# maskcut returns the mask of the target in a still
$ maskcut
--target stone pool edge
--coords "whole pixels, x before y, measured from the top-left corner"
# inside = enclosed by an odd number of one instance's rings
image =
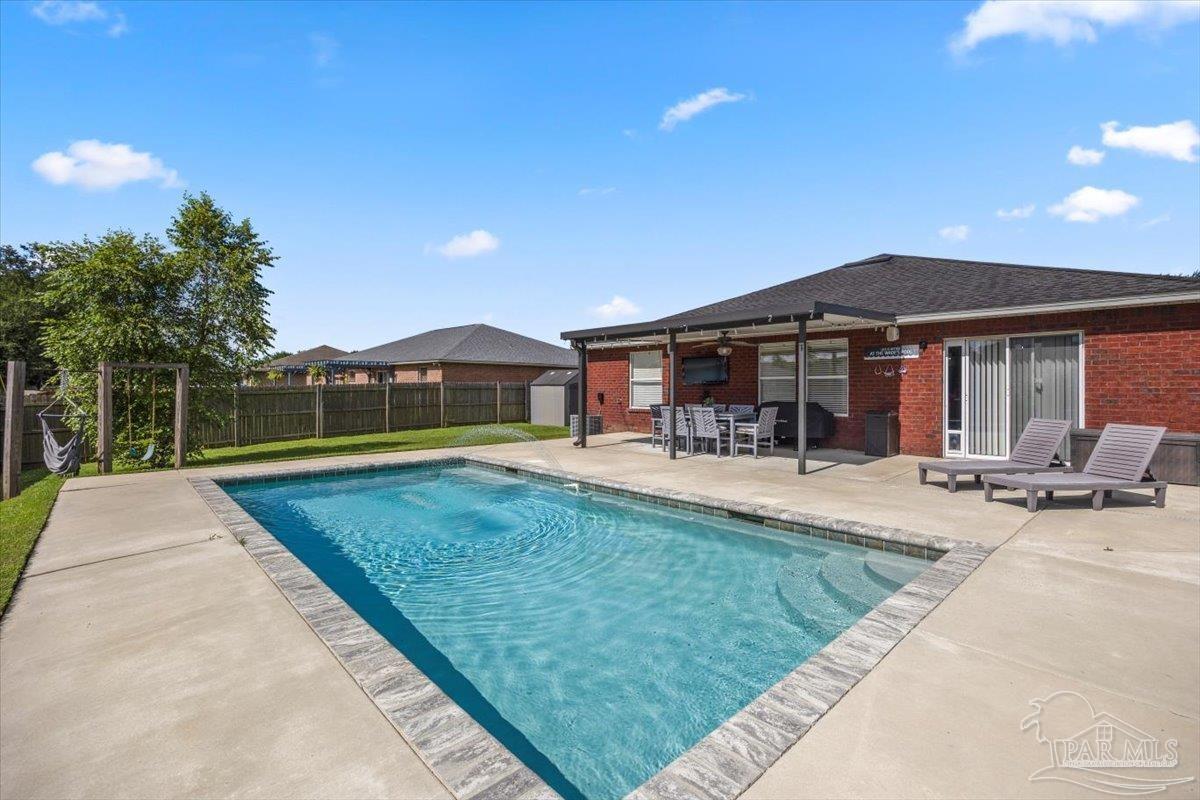
[[[561,484],[577,484],[617,496],[659,503],[674,508],[755,522],[771,528],[928,559],[934,563],[798,667],[626,796],[626,800],[734,800],[760,777],[995,549],[970,541],[690,493],[644,486],[475,453],[404,461],[385,461],[188,478],[231,533],[238,537],[280,589],[431,770],[462,800],[482,800],[493,797],[557,797],[556,793],[430,681],[221,489],[220,483],[234,484],[387,471],[441,464],[467,463]],[[438,764],[452,759],[458,774],[470,780],[472,767],[454,758],[461,750],[499,770],[499,777],[463,794]],[[397,691],[392,687],[401,677],[406,688]],[[393,676],[381,680],[379,670]],[[479,750],[485,736],[490,745]],[[406,734],[406,722],[415,733]]]
[[[187,479],[228,531],[238,540],[414,752],[454,797],[464,800],[562,800],[559,795],[439,688],[258,522],[240,507],[220,486],[221,476]],[[325,474],[326,470],[300,471],[257,473],[257,480],[302,474]],[[401,463],[426,464],[460,460],[456,458]]]

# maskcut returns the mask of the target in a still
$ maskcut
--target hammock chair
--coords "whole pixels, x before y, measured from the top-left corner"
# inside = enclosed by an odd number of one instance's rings
[[[59,475],[76,475],[80,467],[81,448],[87,415],[80,410],[68,412],[62,399],[57,397],[52,403],[36,414],[42,426],[43,448],[43,461],[47,469]],[[77,420],[77,425],[65,443],[60,445],[54,432],[54,423],[49,420]],[[47,413],[57,404],[61,405],[65,408],[62,413]]]

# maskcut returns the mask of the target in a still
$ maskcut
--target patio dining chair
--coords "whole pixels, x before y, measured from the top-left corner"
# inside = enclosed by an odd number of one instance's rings
[[[649,408],[651,416],[651,432],[652,446],[666,445],[665,429],[662,412],[663,408],[663,404],[651,404]]]
[[[722,439],[726,436],[719,425],[716,417],[716,413],[711,407],[701,406],[695,406],[692,410],[692,437],[693,443],[704,443],[706,449],[708,442],[714,442],[716,455],[720,458]]]
[[[768,445],[770,454],[773,455],[774,441],[775,437],[774,432],[778,409],[777,405],[761,408],[757,422],[748,423],[739,423],[734,426],[734,455],[744,446],[753,452],[754,457],[758,458],[758,449],[760,442]]]
[[[729,412],[737,414],[750,413],[755,413],[755,406],[747,404],[746,405],[732,404],[728,408]]]
[[[678,437],[677,446],[684,445],[687,453],[691,454],[694,446],[691,420],[683,407],[676,407],[676,417],[675,430],[673,434],[670,429],[670,405],[663,405],[660,410],[663,435],[663,446],[665,451],[673,435]]]
[[[714,412],[721,413],[726,411],[727,406],[724,404],[711,404],[709,407],[713,409]]]

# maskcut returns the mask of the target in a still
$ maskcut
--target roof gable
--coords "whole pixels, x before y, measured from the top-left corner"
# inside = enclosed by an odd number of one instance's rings
[[[264,365],[268,368],[299,367],[304,365],[311,361],[319,361],[331,359],[346,355],[347,351],[327,345],[320,346],[301,351],[291,355],[273,360]]]
[[[575,354],[568,349],[485,324],[473,324],[432,330],[349,354],[342,361],[376,361],[390,363],[456,362],[518,364],[542,366],[570,366],[576,363]]]

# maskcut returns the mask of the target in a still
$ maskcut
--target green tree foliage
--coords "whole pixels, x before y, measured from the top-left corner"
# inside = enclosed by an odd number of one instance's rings
[[[34,243],[17,247],[6,245],[0,246],[0,361],[21,360],[28,362],[30,370],[46,367],[46,359],[40,339],[42,334],[44,311],[39,298],[49,266],[40,247]]]
[[[249,366],[263,359],[274,332],[265,319],[269,292],[261,283],[262,270],[273,265],[275,257],[247,220],[236,222],[206,194],[186,196],[168,231],[169,247],[153,236],[138,237],[127,231],[112,231],[98,240],[52,245],[46,249],[55,268],[46,277],[43,302],[62,311],[47,320],[43,339],[48,356],[70,373],[70,397],[95,424],[97,365],[100,361],[186,363],[190,366],[189,451],[199,452],[197,429],[206,422],[216,422],[229,413],[232,388]],[[168,457],[172,446],[174,374],[120,370],[114,377],[114,413],[118,455],[127,443],[133,455],[153,440],[157,451]]]

